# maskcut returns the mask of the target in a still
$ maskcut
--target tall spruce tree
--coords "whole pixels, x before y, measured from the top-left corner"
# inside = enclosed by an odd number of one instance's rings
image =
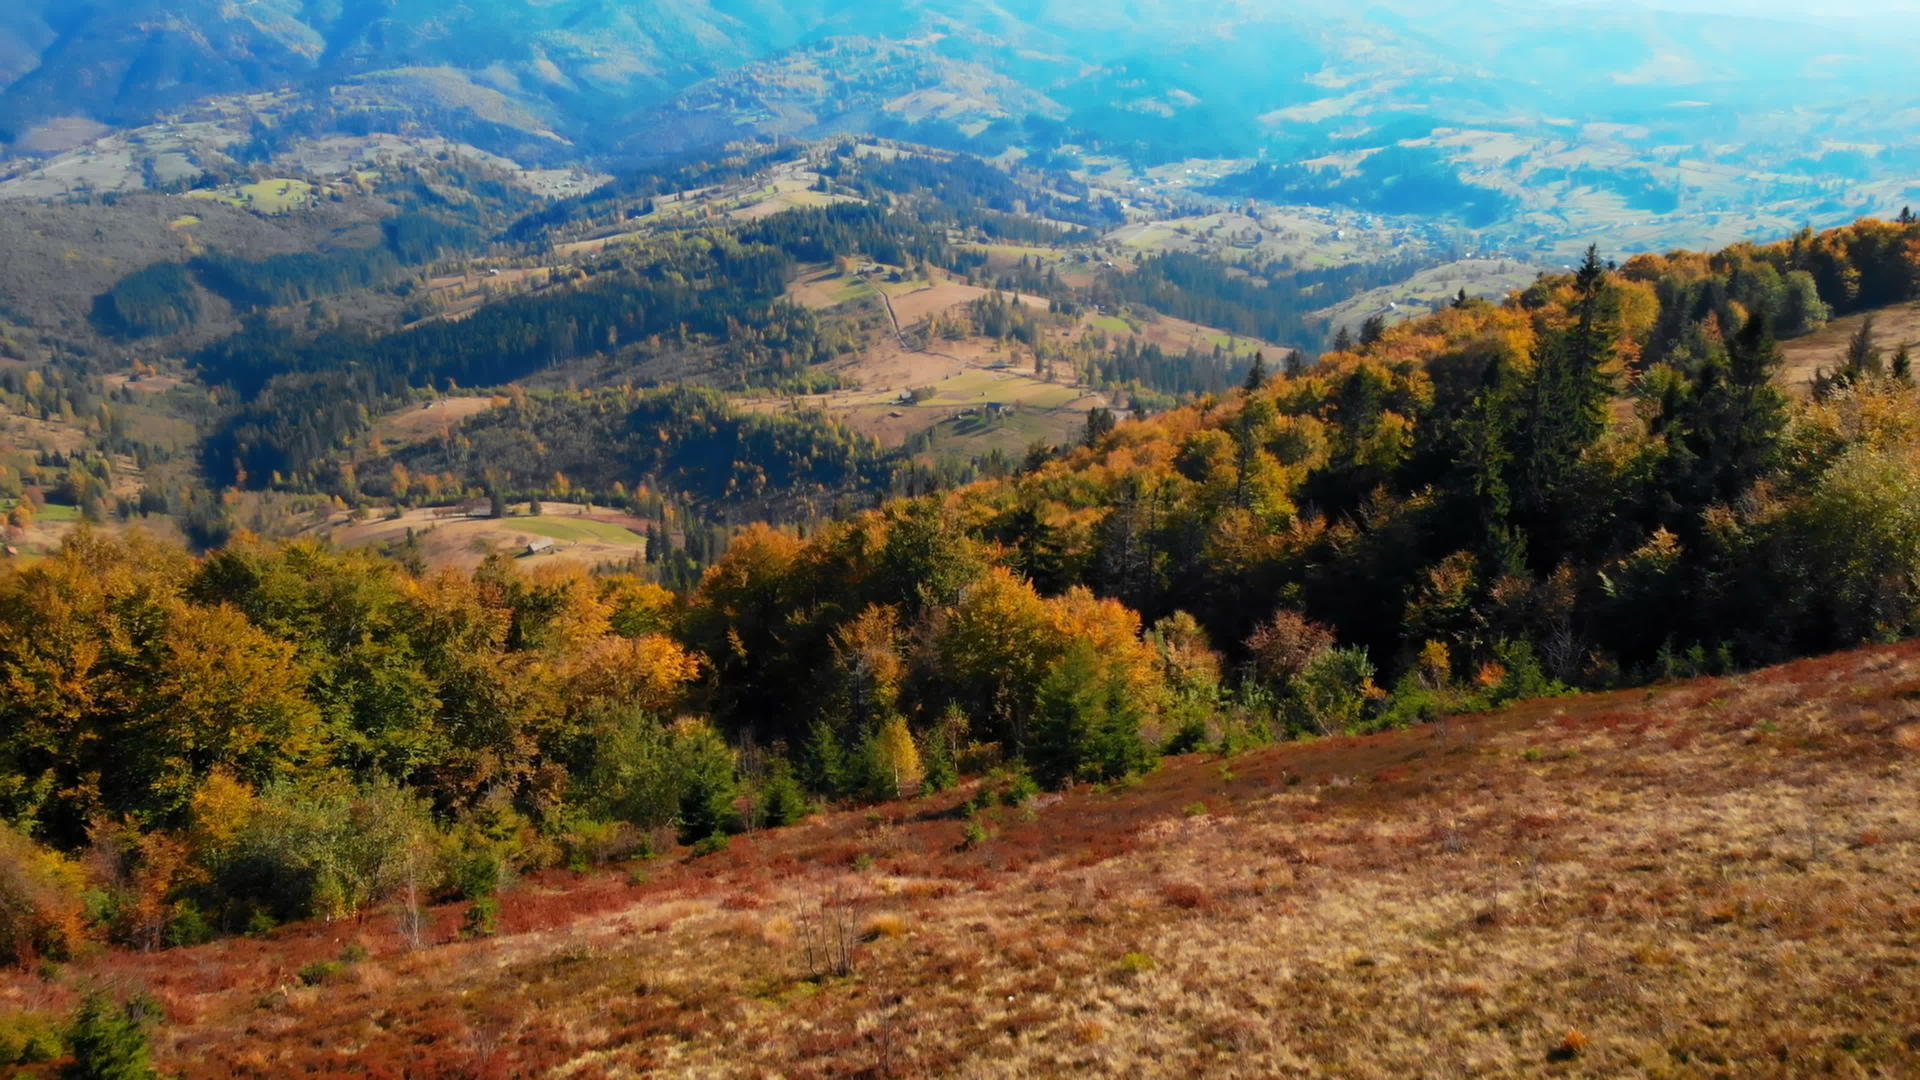
[[[1781,439],[1787,426],[1788,402],[1773,380],[1783,358],[1764,316],[1756,313],[1723,352],[1711,353],[1700,365],[1688,392],[1672,399],[1662,407],[1674,457],[1675,503],[1683,515],[1681,526],[1689,525],[1705,505],[1732,499],[1747,491],[1758,478],[1778,463]]]
[[[1248,372],[1244,386],[1246,392],[1251,393],[1261,388],[1267,382],[1268,374],[1263,352],[1256,352],[1253,362]]]
[[[1515,483],[1518,470],[1516,450],[1520,443],[1524,389],[1517,374],[1504,359],[1497,359],[1486,369],[1480,389],[1453,426],[1455,482],[1456,497],[1472,507],[1481,561],[1494,574],[1524,569],[1525,541],[1513,521]]]
[[[1606,270],[1592,246],[1575,277],[1574,323],[1562,331],[1544,333],[1535,349],[1534,368],[1526,389],[1526,407],[1516,449],[1519,479],[1515,492],[1517,517],[1529,537],[1529,552],[1537,569],[1549,568],[1568,553],[1578,534],[1578,506],[1585,498],[1580,477],[1583,455],[1604,434],[1614,385],[1606,366],[1614,353],[1620,331],[1615,301],[1607,288]]]

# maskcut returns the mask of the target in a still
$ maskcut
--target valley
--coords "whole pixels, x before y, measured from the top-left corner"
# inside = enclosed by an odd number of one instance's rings
[[[1912,20],[1835,5],[1380,0],[1370,4],[849,4],[839,0],[254,0],[13,0],[0,33],[0,1080],[1069,1076],[1902,1076],[1920,1074],[1920,999],[1914,994],[1920,729],[1920,97]]]

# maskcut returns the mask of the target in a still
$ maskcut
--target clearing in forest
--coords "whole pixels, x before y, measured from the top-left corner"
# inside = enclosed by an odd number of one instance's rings
[[[1805,393],[1818,371],[1833,372],[1843,367],[1849,344],[1867,318],[1873,318],[1876,342],[1888,363],[1903,343],[1920,351],[1920,301],[1837,318],[1813,333],[1781,343],[1785,360],[1780,373],[1780,381],[1796,392]]]
[[[357,522],[340,512],[308,531],[345,548],[403,543],[410,530],[415,535],[429,566],[471,569],[494,551],[520,557],[531,565],[553,562],[576,564],[590,568],[623,563],[645,554],[647,521],[610,509],[570,503],[542,503],[542,515],[495,518],[468,515],[455,508],[425,508],[406,511],[396,516],[376,515]]]

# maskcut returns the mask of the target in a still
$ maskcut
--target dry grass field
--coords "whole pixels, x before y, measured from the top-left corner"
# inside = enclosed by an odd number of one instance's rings
[[[1785,360],[1780,373],[1781,382],[1804,394],[1818,370],[1833,371],[1843,366],[1848,345],[1868,315],[1864,313],[1835,319],[1817,332],[1781,344]],[[1875,339],[1889,360],[1903,343],[1920,350],[1920,302],[1877,310],[1870,315],[1875,320]]]
[[[864,350],[833,368],[850,389],[803,397],[797,404],[825,410],[888,445],[899,445],[918,432],[937,428],[940,449],[966,455],[983,454],[994,448],[1016,455],[1036,440],[1057,444],[1074,438],[1090,409],[1110,403],[1107,395],[1088,388],[1036,377],[1029,354],[986,337],[938,338],[921,349],[903,348],[889,321]],[[878,305],[882,288],[901,329],[923,337],[929,318],[958,310],[990,291],[941,277],[936,281],[884,283],[822,267],[800,275],[790,290],[795,300],[817,310],[864,299]],[[1214,335],[1225,344],[1226,336],[1175,320],[1163,320],[1142,335],[1167,337],[1169,343],[1182,333],[1202,347],[1210,349]],[[785,397],[743,402],[749,408],[770,411],[792,408],[795,402]],[[1038,297],[1016,294],[1020,303],[1044,312],[1048,303]],[[902,395],[916,389],[930,392],[917,401],[902,401]],[[1001,405],[996,416],[986,416],[988,405]]]
[[[495,400],[489,396],[455,396],[435,399],[386,414],[376,421],[372,433],[373,440],[389,448],[447,435],[464,422],[492,408]]]
[[[15,973],[0,978],[0,1010],[56,1012],[72,1006],[75,986],[99,980],[150,990],[165,1008],[158,1063],[185,1078],[396,1077],[1428,1076],[1895,1077],[1920,1073],[1920,642],[1666,688],[1542,702],[1414,730],[1278,746],[1229,759],[1188,756],[1121,790],[1084,789],[984,811],[971,843],[958,805],[969,791],[817,817],[794,828],[736,838],[729,851],[696,859],[678,853],[616,869],[527,879],[504,894],[500,938],[457,941],[458,910],[436,910],[432,945],[408,950],[387,915],[172,952],[98,956],[47,979]],[[298,970],[356,944],[370,953],[335,979],[305,986]]]
[[[551,547],[524,558],[528,563],[574,563],[591,569],[611,564],[623,564],[645,553],[644,520],[602,507],[591,508],[575,503],[547,502],[540,516],[515,516],[497,519],[466,516],[446,507],[408,510],[393,518],[380,513],[356,523],[341,511],[307,531],[346,548],[402,542],[410,530],[417,536],[428,565],[472,570],[493,550],[520,556],[530,543],[544,538],[554,541]]]

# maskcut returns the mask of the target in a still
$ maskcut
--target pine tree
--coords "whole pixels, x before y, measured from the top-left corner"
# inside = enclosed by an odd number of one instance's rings
[[[956,704],[950,704],[941,718],[922,740],[922,754],[925,774],[923,779],[924,791],[937,792],[949,789],[959,782],[958,751],[969,725],[965,712]]]
[[[1690,512],[1712,502],[1729,500],[1745,492],[1756,480],[1776,465],[1788,417],[1788,402],[1773,380],[1783,358],[1763,315],[1754,314],[1723,355],[1710,355],[1697,372],[1690,394],[1666,407],[1679,413],[1670,425],[1681,459],[1675,473],[1693,478],[1676,500]]]
[[[792,824],[802,819],[812,812],[812,807],[806,797],[792,764],[783,757],[775,759],[761,787],[759,801],[764,814],[764,819],[769,826],[780,827]]]
[[[158,1075],[150,1063],[147,1025],[152,1006],[140,998],[121,1004],[103,991],[96,990],[86,996],[75,1016],[68,1037],[73,1061],[61,1071],[63,1080],[151,1080]]]
[[[1250,394],[1264,386],[1268,378],[1268,374],[1263,353],[1256,352],[1252,365],[1249,370],[1244,385],[1244,390]]]
[[[1845,355],[1843,374],[1849,382],[1884,374],[1883,353],[1877,343],[1875,318],[1868,314],[1850,340]]]
[[[1362,325],[1360,336],[1360,344],[1363,348],[1375,344],[1383,337],[1387,327],[1385,315],[1377,313],[1365,319]]]
[[[1139,735],[1140,711],[1126,685],[1101,669],[1099,656],[1091,645],[1081,641],[1052,666],[1038,689],[1032,736],[1026,755],[1037,780],[1056,789],[1072,782],[1112,780],[1147,770],[1153,762],[1153,752]]]
[[[1097,446],[1100,441],[1114,430],[1117,425],[1115,418],[1111,410],[1105,407],[1097,407],[1088,412],[1082,437],[1083,445],[1090,448]]]
[[[1487,370],[1481,388],[1456,424],[1454,461],[1461,478],[1455,483],[1460,496],[1477,510],[1482,560],[1498,573],[1524,566],[1524,540],[1512,524],[1516,462],[1523,403],[1517,377],[1504,359],[1497,359]]]
[[[1891,365],[1890,372],[1892,377],[1903,383],[1911,385],[1913,381],[1912,374],[1910,346],[1903,343],[1896,353]]]
[[[1235,451],[1235,474],[1234,505],[1241,509],[1250,509],[1252,492],[1251,485],[1260,450],[1270,436],[1278,414],[1272,402],[1262,397],[1247,401],[1233,428]]]
[[[807,787],[817,794],[833,798],[843,797],[847,791],[847,769],[844,749],[831,724],[823,718],[814,720],[801,753],[801,773]]]
[[[1527,390],[1527,409],[1515,456],[1521,467],[1516,503],[1520,519],[1534,543],[1528,546],[1539,568],[1556,564],[1566,552],[1576,526],[1574,511],[1585,495],[1579,488],[1579,470],[1584,453],[1604,434],[1613,386],[1605,365],[1613,355],[1619,330],[1597,247],[1590,247],[1576,278],[1575,323],[1561,333],[1546,335],[1536,348],[1534,371]]]
[[[1350,331],[1344,324],[1339,329],[1334,339],[1331,351],[1338,353],[1352,352],[1354,348],[1354,342]]]
[[[710,726],[702,725],[676,733],[676,756],[685,784],[679,800],[679,819],[682,841],[691,844],[737,830],[738,818],[734,804],[740,793],[739,783],[734,752]]]

